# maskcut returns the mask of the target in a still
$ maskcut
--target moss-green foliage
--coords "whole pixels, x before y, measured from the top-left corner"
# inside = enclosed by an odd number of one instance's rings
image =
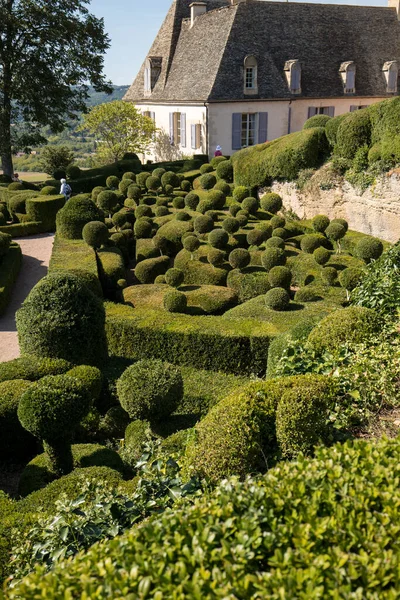
[[[357,287],[361,282],[365,274],[364,270],[357,268],[347,268],[340,272],[338,277],[340,285],[347,290],[351,291]]]
[[[12,242],[5,253],[0,258],[0,315],[3,314],[10,300],[13,288],[20,270],[22,262],[22,254],[20,246],[16,243]],[[0,234],[0,237],[2,235],[6,236],[7,234]]]
[[[26,213],[30,221],[35,222],[41,222],[41,231],[46,232],[55,231],[56,227],[56,217],[58,213],[65,205],[65,198],[63,195],[39,196],[38,197],[28,198],[26,201]]]
[[[27,600],[62,597],[66,589],[77,597],[85,594],[93,600],[99,600],[105,588],[110,597],[118,597],[124,588],[139,599],[145,587],[151,597],[159,593],[166,597],[191,597],[194,583],[200,598],[216,597],[214,581],[218,581],[218,597],[263,598],[271,599],[316,597],[320,598],[395,598],[397,594],[399,491],[400,444],[398,439],[377,441],[357,441],[319,450],[315,459],[300,457],[297,461],[281,463],[261,478],[239,482],[223,482],[216,491],[192,505],[168,512],[104,544],[96,544],[86,552],[44,574],[44,568],[40,567],[9,592],[10,599],[23,598]],[[220,549],[243,549],[243,539],[251,550],[245,554]],[[119,568],[104,569],[105,555],[110,564]],[[188,552],[196,540],[200,540],[198,549]],[[158,566],[162,563],[164,567],[161,574]],[[382,539],[387,544],[382,551]]]
[[[217,178],[220,179],[224,180],[228,183],[232,183],[233,181],[233,169],[232,162],[229,160],[225,160],[227,161],[222,161],[217,165],[216,170]]]
[[[51,273],[39,282],[33,289],[17,313],[17,324],[21,353],[39,357],[62,358],[76,364],[102,365],[107,357],[107,349],[104,331],[104,324],[105,316],[103,304],[86,286],[82,279],[74,275],[59,273]]]
[[[268,271],[276,266],[284,266],[286,262],[286,258],[285,254],[283,250],[279,248],[268,247],[263,253],[261,257],[262,266]]]
[[[263,271],[259,271],[251,269],[243,269],[241,272],[239,269],[235,269],[229,272],[227,280],[227,286],[233,289],[237,295],[240,303],[246,302],[251,299],[263,294],[266,294],[271,287],[269,283],[267,274]]]
[[[181,238],[186,232],[193,231],[193,223],[190,221],[183,221],[173,220],[162,225],[157,231],[157,235],[161,236],[167,239],[170,243],[176,252],[182,249],[182,245]]]
[[[203,285],[198,286],[184,286],[179,290],[186,295],[187,299],[188,313],[193,314],[217,314],[222,313],[234,306],[237,302],[236,293],[232,290],[221,286]]]
[[[174,266],[182,270],[185,274],[184,283],[188,285],[210,285],[225,286],[229,267],[225,262],[221,267],[213,266],[204,261],[208,258],[210,248],[202,244],[196,252],[196,259],[192,260],[191,253],[184,249],[175,257]]]
[[[72,449],[75,472],[78,472],[81,468],[94,467],[107,467],[123,474],[123,464],[121,459],[117,452],[98,444],[73,444]],[[23,497],[27,496],[37,490],[48,489],[48,484],[56,478],[47,454],[44,453],[37,456],[27,464],[22,473],[19,483],[18,492]],[[56,485],[54,489],[60,489]]]
[[[103,382],[102,372],[96,367],[85,365],[79,365],[66,372],[67,376],[75,378],[88,392],[92,403],[96,403],[101,393]]]
[[[185,313],[187,306],[187,297],[183,293],[179,291],[174,289],[169,289],[165,294],[163,300],[163,306],[165,310],[171,313]]]
[[[296,178],[300,170],[308,168],[317,168],[328,154],[328,142],[323,128],[313,128],[294,133],[264,144],[250,147],[235,153],[232,159],[234,170],[235,183],[239,185],[258,186],[268,185],[273,179],[284,180],[292,180]]]
[[[137,265],[135,270],[135,274],[140,283],[145,284],[153,283],[156,277],[160,275],[164,275],[169,268],[170,264],[170,259],[166,256],[159,256],[157,257],[143,260]]]
[[[157,360],[142,360],[127,368],[117,383],[117,391],[119,400],[122,406],[133,420],[140,419],[140,420],[159,421],[169,416],[176,408],[183,395],[183,382],[180,369],[171,364]]]
[[[365,110],[356,111],[350,114],[339,126],[337,131],[336,142],[337,151],[343,158],[353,158],[359,148],[366,145],[368,147],[371,143],[371,129],[372,129],[369,111],[364,109]]]
[[[5,381],[0,384],[0,456],[4,459],[14,462],[21,458],[25,457],[31,453],[34,447],[34,439],[21,425],[18,419],[17,412],[20,398],[23,394],[32,384],[31,382],[19,379],[11,381]]]
[[[95,249],[99,249],[102,245],[106,243],[109,237],[108,229],[104,222],[98,221],[93,221],[88,223],[83,227],[82,234],[83,240],[90,246]]]
[[[62,238],[69,239],[82,239],[82,229],[89,221],[104,221],[104,217],[102,212],[87,195],[79,195],[70,199],[61,210],[58,211],[56,216],[57,230],[58,235]]]
[[[106,327],[110,353],[114,355],[138,360],[144,358],[168,359],[172,364],[194,366],[201,369],[221,371],[244,375],[265,372],[269,340],[279,332],[273,325],[252,320],[233,321],[211,316],[176,315],[160,311],[139,309],[107,304],[107,322]]]
[[[265,303],[268,308],[274,310],[278,311],[282,311],[288,308],[290,301],[290,297],[288,293],[284,288],[280,287],[274,287],[268,291],[265,296]]]
[[[39,358],[26,355],[11,361],[0,363],[0,382],[21,379],[31,381],[36,381],[47,375],[55,375],[62,374],[71,369],[71,363],[62,359]]]
[[[356,343],[361,342],[370,335],[378,332],[382,326],[381,318],[374,310],[361,307],[349,307],[334,312],[323,319],[310,334],[309,341],[317,351],[322,351],[326,350],[331,351],[336,350],[345,342],[352,342]]]
[[[309,118],[303,125],[303,129],[308,129],[318,127],[326,128],[327,124],[331,119],[332,118],[327,115],[313,115],[315,116]]]
[[[97,256],[98,255],[100,280],[102,285],[104,296],[110,299],[114,299],[114,295],[119,289],[118,282],[126,278],[126,272],[123,255],[120,249],[116,247],[113,247],[99,250]]]
[[[143,453],[143,446],[150,437],[151,433],[150,423],[147,421],[137,419],[129,424],[126,428],[124,436],[124,445],[129,451],[131,459],[138,461]]]
[[[268,363],[266,375],[267,379],[272,378],[276,376],[276,367],[280,360],[284,351],[287,349],[288,345],[295,341],[301,342],[306,340],[311,331],[319,320],[324,316],[315,314],[311,315],[307,313],[307,316],[305,316],[300,320],[286,332],[274,338],[270,345],[268,353]]]
[[[326,135],[329,143],[332,148],[335,147],[337,138],[337,132],[340,125],[343,121],[345,119],[349,116],[349,113],[346,113],[333,118],[332,118],[326,123],[325,130]]]
[[[82,240],[68,240],[56,235],[54,241],[52,254],[49,267],[49,273],[64,273],[66,272],[78,275],[83,278],[86,284],[92,292],[98,296],[102,297],[102,290],[99,279],[95,252]]]
[[[356,256],[368,264],[373,260],[377,260],[381,255],[383,251],[383,245],[380,239],[369,237],[363,237],[358,243],[356,249]]]

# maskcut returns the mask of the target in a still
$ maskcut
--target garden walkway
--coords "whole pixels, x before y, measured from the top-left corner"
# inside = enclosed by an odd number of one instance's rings
[[[41,234],[39,235],[15,239],[21,247],[23,255],[22,267],[15,285],[13,289],[11,300],[4,315],[0,319],[0,362],[11,360],[18,357],[20,353],[19,348],[15,320],[15,314],[18,309],[36,283],[46,275],[52,251],[53,241],[54,237],[53,234]]]

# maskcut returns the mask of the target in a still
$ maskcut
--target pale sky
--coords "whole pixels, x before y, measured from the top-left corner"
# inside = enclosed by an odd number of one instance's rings
[[[116,85],[127,85],[132,83],[164,19],[173,0],[90,0],[90,11],[98,17],[104,17],[106,30],[111,38],[111,47],[107,54],[105,61],[105,71],[108,78]],[[378,6],[387,6],[386,0],[352,0],[331,2],[327,0],[326,3]],[[313,0],[320,3],[322,0]],[[193,0],[187,0],[189,4]]]

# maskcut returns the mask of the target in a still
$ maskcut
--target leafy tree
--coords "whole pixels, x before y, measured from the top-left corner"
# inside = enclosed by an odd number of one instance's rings
[[[40,131],[43,126],[49,125],[54,133],[64,129],[67,119],[76,118],[76,112],[85,111],[89,82],[98,91],[111,92],[110,86],[103,76],[103,55],[109,46],[109,39],[104,30],[104,22],[88,12],[86,0],[0,0],[0,149],[2,168],[6,174],[11,175],[13,171],[12,154],[18,147],[28,146],[43,140]]]
[[[119,100],[99,105],[91,109],[89,113],[84,116],[84,121],[79,130],[87,130],[98,138],[97,155],[105,162],[114,162],[123,158],[124,154],[129,152],[138,153],[145,153],[153,141],[156,128],[153,120],[143,115],[133,104]]]
[[[40,157],[40,167],[44,173],[46,173],[52,176],[58,170],[66,170],[69,165],[71,165],[74,159],[74,153],[66,146],[46,146],[42,151]]]

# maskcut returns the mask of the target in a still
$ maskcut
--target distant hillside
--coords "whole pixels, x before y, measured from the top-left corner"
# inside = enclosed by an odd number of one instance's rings
[[[81,121],[80,117],[78,121],[70,121],[68,126],[61,134],[53,134],[49,128],[44,128],[43,133],[50,145],[61,145],[70,147],[74,152],[78,164],[83,167],[90,167],[95,166],[93,156],[96,146],[93,136],[77,130]],[[114,90],[112,94],[108,95],[102,92],[97,92],[92,88],[90,88],[87,103],[88,109],[100,104],[122,99],[130,86],[126,85],[124,86],[114,86]],[[33,149],[34,154],[24,155],[20,155],[14,158],[14,167],[16,171],[40,171],[39,163],[40,147]]]

